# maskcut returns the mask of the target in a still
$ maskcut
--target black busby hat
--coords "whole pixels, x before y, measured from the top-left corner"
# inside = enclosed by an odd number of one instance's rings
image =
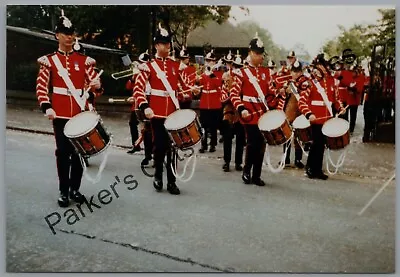
[[[214,52],[213,48],[209,53],[206,54],[205,59],[206,60],[210,60],[215,61],[216,59],[216,57],[214,53]]]
[[[158,28],[156,31],[156,33],[153,39],[153,41],[155,44],[160,43],[171,43],[172,38],[166,29],[162,28],[161,23],[159,23]]]
[[[291,71],[296,72],[301,72],[303,68],[302,63],[297,60],[296,60],[291,67]]]
[[[260,38],[258,36],[258,32],[256,32],[256,34],[254,38],[250,41],[249,48],[250,51],[253,51],[257,53],[262,54],[265,52],[264,45]]]
[[[295,58],[296,56],[295,52],[293,50],[291,51],[290,51],[287,57],[288,58]]]
[[[182,49],[179,54],[180,58],[189,58],[189,54],[186,48],[183,46]]]
[[[344,49],[342,53],[342,57],[343,61],[347,64],[353,64],[356,59],[356,55],[353,53],[351,49]]]
[[[267,65],[269,69],[270,68],[275,68],[276,66],[275,62],[273,60],[269,60]]]
[[[231,52],[231,50],[229,50],[229,53],[225,56],[224,56],[223,60],[227,63],[232,63],[233,61],[233,56]]]
[[[61,14],[55,27],[55,33],[61,33],[69,35],[72,35],[75,31],[75,29],[70,20],[64,15],[64,11],[62,10],[61,9]]]
[[[150,60],[150,55],[148,54],[148,50],[146,50],[146,52],[140,54],[138,58],[139,62],[144,63]]]

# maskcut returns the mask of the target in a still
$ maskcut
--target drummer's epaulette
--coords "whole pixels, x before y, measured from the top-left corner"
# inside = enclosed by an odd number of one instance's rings
[[[139,70],[147,72],[150,72],[150,69],[146,63],[141,63],[143,64],[139,64],[137,67]]]
[[[85,65],[90,66],[95,66],[96,62],[96,60],[88,56],[87,57],[85,63]]]
[[[232,73],[240,77],[243,77],[242,71],[239,69],[235,69],[231,71],[233,72]]]
[[[37,61],[41,66],[50,67],[51,67],[51,64],[49,58],[51,56],[56,53],[52,53],[52,54],[45,55],[38,58]]]

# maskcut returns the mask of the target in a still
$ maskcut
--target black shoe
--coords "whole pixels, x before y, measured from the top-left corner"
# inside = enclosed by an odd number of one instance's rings
[[[322,172],[316,175],[316,177],[317,179],[326,180],[328,179],[328,175],[327,175]]]
[[[316,175],[308,168],[305,172],[308,177],[308,178],[312,179],[316,178]]]
[[[229,163],[225,163],[222,168],[223,168],[224,173],[225,172],[229,172],[230,170]]]
[[[163,182],[162,180],[154,179],[153,181],[153,185],[155,189],[159,192],[162,191],[163,187]]]
[[[175,183],[168,183],[167,185],[167,189],[169,193],[174,195],[178,195],[180,194],[180,190],[179,189],[176,185]]]
[[[145,166],[149,165],[149,162],[151,159],[146,158],[142,160],[141,165],[141,166]]]
[[[216,150],[215,146],[211,146],[209,152],[215,152]]]
[[[235,170],[238,171],[242,171],[243,169],[243,168],[240,164],[236,164],[235,166]]]
[[[251,184],[251,180],[250,175],[251,174],[243,172],[242,177],[243,182],[246,184]]]
[[[138,147],[134,147],[130,150],[126,152],[129,154],[133,154],[133,153],[141,151],[141,150],[140,146],[136,146]]]
[[[295,162],[295,166],[300,169],[303,169],[305,167],[303,163],[299,160],[296,160]]]
[[[80,193],[79,191],[74,191],[74,190],[70,192],[70,199],[76,202],[76,203],[83,204],[85,200],[85,196]]]
[[[58,199],[58,205],[61,207],[67,207],[69,206],[69,202],[68,195],[66,194],[61,193],[59,198]]]
[[[253,178],[253,183],[258,186],[265,186],[266,184],[265,183],[262,179],[258,178],[254,179]]]
[[[205,153],[206,149],[202,147],[199,149],[199,153]]]
[[[219,141],[217,142],[222,143],[224,142],[224,137],[220,137]]]

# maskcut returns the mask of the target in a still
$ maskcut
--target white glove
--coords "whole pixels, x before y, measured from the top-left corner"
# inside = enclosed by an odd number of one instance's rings
[[[97,79],[92,80],[89,85],[91,85],[89,86],[95,89],[97,89],[101,88],[101,83],[99,78],[95,78]]]
[[[144,110],[145,115],[148,119],[152,119],[150,118],[154,117],[154,113],[152,109],[151,108],[147,108]]]
[[[241,113],[242,118],[246,118],[250,116],[250,115],[249,111],[245,109],[245,111],[244,109]]]
[[[50,108],[46,110],[46,116],[47,116],[49,120],[54,120],[52,119],[56,118],[56,114],[54,110],[51,108]]]

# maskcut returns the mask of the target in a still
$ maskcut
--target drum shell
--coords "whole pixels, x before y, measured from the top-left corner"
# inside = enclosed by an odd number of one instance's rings
[[[201,129],[199,121],[197,114],[196,115],[193,121],[183,127],[174,129],[170,129],[166,128],[170,138],[174,145],[180,149],[186,149],[191,147],[195,145],[201,141],[202,136]],[[175,112],[179,112],[179,109],[178,111]]]
[[[336,137],[326,137],[326,144],[329,149],[334,150],[338,150],[342,149],[347,146],[350,142],[350,135],[348,130],[344,135]]]
[[[288,121],[290,122],[288,123],[293,123],[293,122],[301,113],[298,108],[298,102],[296,98],[293,94],[289,94],[289,97],[288,97],[285,109],[285,113]]]
[[[332,118],[325,122],[322,128],[322,132],[326,138],[326,145],[328,149],[333,150],[339,150],[344,148],[350,143],[349,124],[346,120],[339,118]],[[343,134],[341,135],[327,135],[327,133],[329,134],[333,132],[328,128],[335,130],[340,130],[340,125],[335,125],[336,121],[346,128],[343,129],[344,132],[339,132]]]
[[[81,135],[72,137],[67,134],[65,134],[71,143],[74,147],[77,153],[84,157],[89,157],[97,155],[103,152],[111,143],[111,138],[109,134],[102,123],[101,119],[99,119],[95,127],[87,131]]]
[[[294,128],[294,133],[295,137],[301,141],[301,142],[305,143],[312,142],[313,140],[312,133],[312,129],[310,125],[309,127],[305,128]]]
[[[280,126],[274,129],[270,130],[266,130],[262,128],[259,127],[261,133],[269,145],[280,145],[286,142],[291,139],[292,133],[292,129],[287,119],[285,118],[283,122],[280,125]],[[263,116],[267,116],[269,112],[275,112],[273,111],[268,111],[268,112],[263,115]],[[260,121],[262,117],[261,117],[259,121]]]
[[[239,116],[237,112],[233,106],[233,105],[230,101],[224,105],[223,110],[223,120],[228,121],[230,125],[239,121]]]

